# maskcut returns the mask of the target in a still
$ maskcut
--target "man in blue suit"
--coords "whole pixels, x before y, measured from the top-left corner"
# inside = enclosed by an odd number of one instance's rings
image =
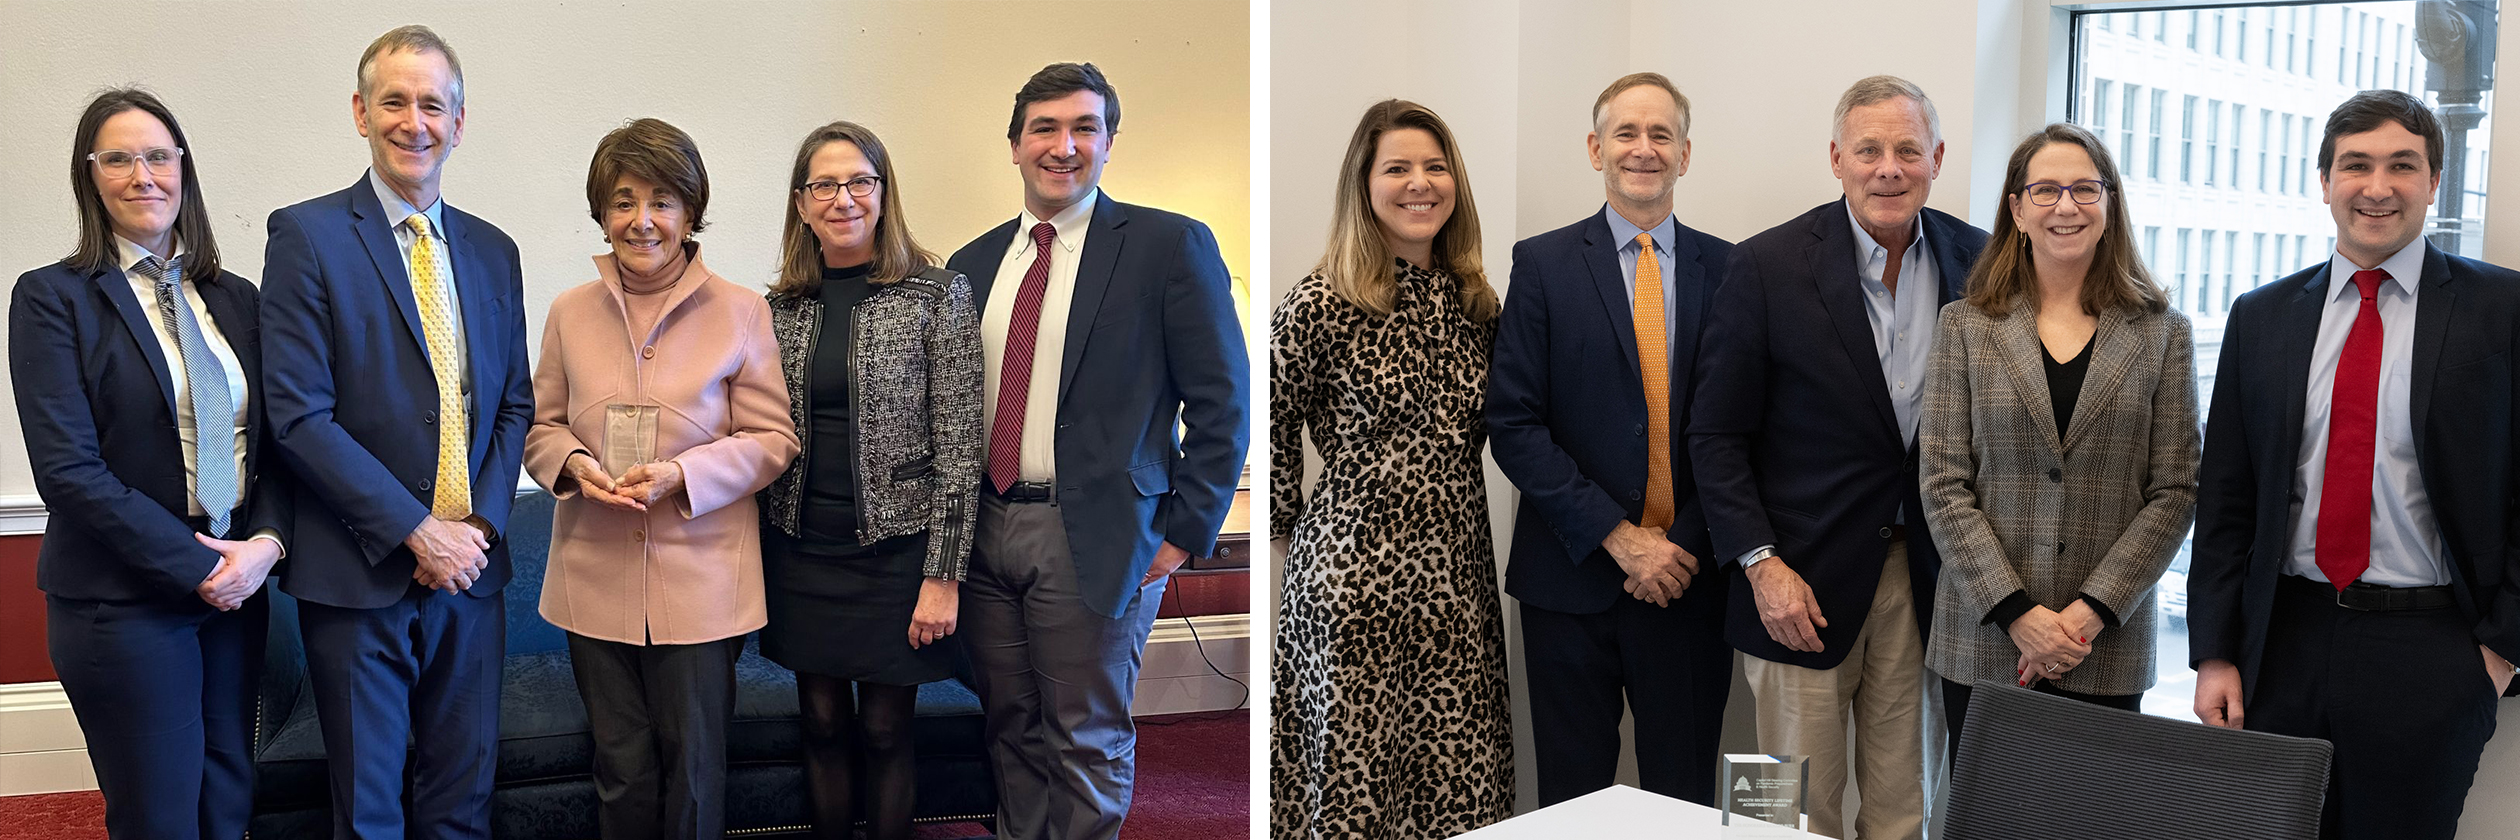
[[[2444,253],[2419,238],[2441,180],[2444,140],[2441,123],[2422,101],[2400,91],[2355,94],[2328,117],[2318,156],[2320,179],[2337,225],[2336,251],[2317,265],[2239,297],[2229,312],[2203,455],[2189,597],[2195,712],[2207,724],[2329,740],[2335,749],[2320,835],[2327,838],[2452,839],[2497,714],[2497,695],[2509,695],[2520,642],[2520,455],[2511,410],[2520,389],[2520,272]]]
[[[989,441],[973,567],[963,587],[962,628],[984,706],[1000,795],[999,836],[1011,840],[1108,840],[1117,836],[1133,795],[1135,735],[1129,712],[1142,653],[1170,573],[1190,557],[1211,554],[1245,460],[1249,363],[1221,256],[1207,226],[1178,214],[1120,203],[1098,192],[1098,180],[1120,120],[1116,93],[1093,64],[1046,66],[1018,92],[1007,137],[1026,186],[1023,213],[956,251],[948,265],[969,277],[982,308]]]
[[[451,48],[424,26],[386,32],[361,56],[352,116],[373,152],[370,173],[347,189],[275,211],[270,217],[263,306],[270,416],[281,449],[301,477],[291,566],[281,588],[298,598],[309,669],[331,776],[335,835],[340,838],[487,837],[504,638],[501,586],[509,579],[508,549],[499,539],[512,499],[532,402],[523,336],[521,276],[515,243],[496,228],[439,200],[441,165],[462,137],[464,107],[461,68]],[[404,813],[406,749],[414,765]]]
[[[1638,779],[1646,790],[1711,805],[1723,711],[1731,683],[1731,654],[1721,635],[1726,580],[1700,573],[1709,538],[1683,440],[1698,333],[1731,245],[1675,221],[1673,187],[1689,166],[1688,101],[1666,77],[1642,72],[1618,79],[1597,98],[1587,142],[1593,166],[1604,174],[1607,205],[1579,222],[1517,243],[1490,373],[1487,415],[1495,461],[1521,491],[1505,590],[1519,602],[1541,805],[1546,806],[1611,786],[1616,778],[1623,708],[1634,713]]]
[[[1742,653],[1757,709],[1761,752],[1810,756],[1810,831],[1845,837],[1842,807],[1850,733],[1857,743],[1858,836],[1875,840],[1922,837],[1923,642],[1940,563],[1921,508],[1914,445],[1922,382],[1940,307],[1959,296],[1987,233],[1924,205],[1944,152],[1935,111],[1920,88],[1894,76],[1857,81],[1838,102],[1830,159],[1845,195],[1738,244],[1711,309],[1698,365],[1689,445],[1715,553],[1733,580],[1726,637]]]

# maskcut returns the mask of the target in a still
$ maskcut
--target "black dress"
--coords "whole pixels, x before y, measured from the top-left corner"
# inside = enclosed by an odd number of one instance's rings
[[[856,542],[858,475],[847,454],[855,450],[855,406],[850,403],[847,352],[854,308],[871,294],[867,265],[825,270],[819,295],[823,308],[808,378],[805,481],[797,539],[772,528],[763,528],[768,624],[760,633],[762,654],[791,670],[879,684],[913,685],[945,679],[951,672],[953,636],[913,650],[907,633],[924,578],[925,533],[889,538],[867,547]]]

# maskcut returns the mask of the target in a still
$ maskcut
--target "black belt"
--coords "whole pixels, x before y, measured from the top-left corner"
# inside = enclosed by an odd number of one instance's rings
[[[2441,609],[2456,605],[2455,595],[2451,586],[2393,587],[2355,581],[2342,590],[2335,589],[2332,584],[2284,574],[2280,579],[2283,585],[2342,607],[2359,611],[2395,611]]]
[[[1055,501],[1054,486],[1048,482],[1014,482],[1001,491],[995,489],[994,482],[983,480],[984,487],[988,487],[994,495],[1010,503],[1046,503]]]

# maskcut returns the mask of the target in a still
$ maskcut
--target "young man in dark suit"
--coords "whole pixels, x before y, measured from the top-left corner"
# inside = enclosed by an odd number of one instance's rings
[[[488,837],[505,622],[500,591],[509,574],[507,547],[498,540],[512,502],[531,406],[517,246],[498,229],[439,200],[442,162],[462,138],[464,103],[460,65],[451,49],[426,27],[406,26],[380,36],[361,58],[352,115],[373,156],[369,174],[343,191],[277,210],[270,217],[262,306],[270,419],[280,447],[299,477],[293,557],[280,586],[299,600],[309,670],[331,777],[337,837]],[[406,750],[412,758],[406,815]]]
[[[1023,213],[956,251],[948,266],[970,278],[981,305],[989,439],[972,570],[962,589],[962,633],[976,670],[1000,792],[999,836],[1011,840],[1109,840],[1116,837],[1132,800],[1135,736],[1129,712],[1144,646],[1170,574],[1190,557],[1211,554],[1246,456],[1249,364],[1222,258],[1207,226],[1184,216],[1114,201],[1097,188],[1120,116],[1116,93],[1094,65],[1061,63],[1043,68],[1018,92],[1007,138],[1026,187]]]
[[[2237,298],[2228,315],[2204,448],[2189,594],[2191,660],[2198,673],[2194,710],[2206,724],[2326,739],[2336,745],[2321,835],[2333,838],[2451,838],[2520,652],[2520,451],[2511,410],[2520,388],[2520,273],[2446,253],[2420,239],[2428,208],[2441,183],[2443,132],[2424,103],[2400,91],[2357,93],[2329,116],[2321,144],[2318,169],[2339,232],[2331,259]]]
[[[1606,788],[1616,779],[1622,711],[1633,711],[1639,781],[1646,790],[1710,805],[1732,658],[1721,636],[1725,580],[1700,574],[1709,541],[1683,441],[1699,328],[1731,245],[1676,222],[1672,189],[1689,165],[1688,100],[1660,73],[1621,77],[1596,99],[1587,147],[1608,193],[1605,208],[1579,222],[1517,243],[1491,367],[1487,413],[1493,457],[1521,491],[1505,590],[1519,601],[1542,806]]]

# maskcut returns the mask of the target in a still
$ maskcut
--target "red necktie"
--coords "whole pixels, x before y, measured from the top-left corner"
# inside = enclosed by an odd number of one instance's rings
[[[2391,276],[2381,269],[2358,270],[2351,278],[2360,293],[2360,305],[2339,359],[2331,396],[2331,417],[2314,551],[2316,564],[2338,591],[2346,588],[2368,568],[2371,543],[2371,508],[2379,375],[2381,367],[2383,327],[2375,301],[2379,286]]]
[[[991,427],[986,471],[995,488],[1002,493],[1017,480],[1020,470],[1021,438],[1042,308],[1056,232],[1052,224],[1043,221],[1032,228],[1030,234],[1036,246],[1036,258],[1023,277],[1007,328],[996,415]]]

